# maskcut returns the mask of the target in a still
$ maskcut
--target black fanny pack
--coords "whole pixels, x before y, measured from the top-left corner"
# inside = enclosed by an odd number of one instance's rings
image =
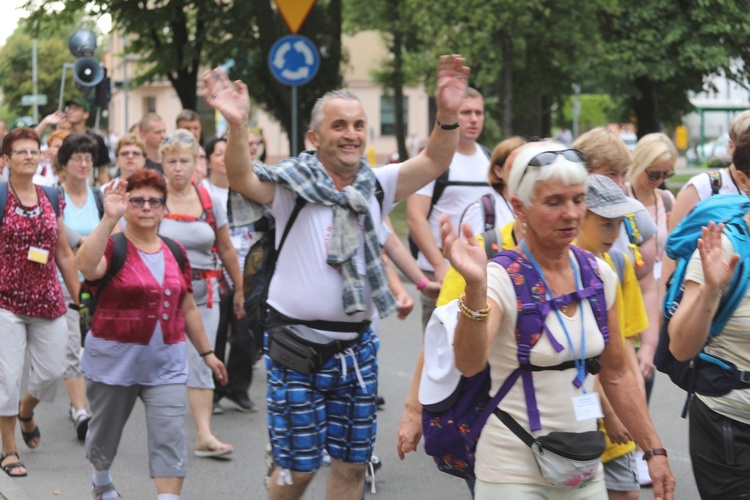
[[[324,365],[336,354],[356,345],[359,341],[359,337],[369,329],[370,322],[352,323],[317,320],[310,321],[293,319],[283,315],[272,309],[269,313],[269,323],[267,327],[268,339],[268,355],[274,361],[301,374],[306,375],[317,371]],[[328,343],[318,343],[307,339],[321,337],[313,329],[341,332],[351,332],[358,333],[358,338],[349,341],[335,340]]]

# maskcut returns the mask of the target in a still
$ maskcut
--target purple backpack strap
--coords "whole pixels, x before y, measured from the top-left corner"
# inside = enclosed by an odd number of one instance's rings
[[[476,419],[471,427],[469,434],[469,442],[474,442],[479,436],[481,430],[489,418],[497,408],[500,402],[510,390],[512,388],[521,372],[520,368],[516,368],[506,379],[498,391],[487,404],[481,415]]]
[[[607,323],[607,315],[606,300],[604,292],[604,286],[598,264],[594,255],[575,246],[571,246],[580,268],[583,290],[579,291],[581,299],[588,298],[597,323],[606,344],[609,340],[609,333]]]
[[[580,268],[583,289],[551,300],[547,300],[546,289],[542,279],[527,260],[517,252],[510,250],[501,252],[491,260],[505,268],[511,278],[518,300],[518,316],[516,328],[517,356],[520,365],[530,365],[530,352],[541,336],[542,332],[546,332],[552,346],[557,352],[561,352],[563,348],[546,326],[545,319],[548,313],[574,300],[588,299],[606,344],[609,337],[607,326],[606,304],[603,284],[595,258],[592,254],[572,246],[573,251]],[[533,372],[522,369],[520,375],[522,379],[531,431],[541,430],[541,423],[533,383]]]

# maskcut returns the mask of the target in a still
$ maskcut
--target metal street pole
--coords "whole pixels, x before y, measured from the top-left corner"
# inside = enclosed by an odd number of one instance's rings
[[[297,99],[297,86],[293,85],[291,88],[291,92],[292,114],[291,118],[292,122],[292,147],[291,156],[298,156],[298,127],[297,122],[298,118]]]
[[[36,100],[38,93],[38,84],[37,61],[37,39],[34,37],[32,45],[32,72],[33,92],[34,96],[33,113],[33,120],[35,124],[39,124],[38,115],[38,101]]]
[[[124,125],[125,123],[123,134],[129,132],[129,81],[127,71],[128,56],[127,55],[127,47],[129,43],[129,38],[126,34],[123,39],[123,81],[124,103]]]

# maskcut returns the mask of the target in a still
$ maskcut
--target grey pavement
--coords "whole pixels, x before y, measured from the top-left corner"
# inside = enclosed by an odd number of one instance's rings
[[[368,498],[426,500],[471,498],[463,481],[439,472],[420,444],[419,451],[400,462],[396,454],[397,428],[410,383],[413,366],[421,346],[422,336],[419,325],[419,311],[415,310],[405,322],[390,317],[382,322],[380,361],[380,392],[387,402],[378,416],[378,439],[375,451],[383,463],[376,475],[376,494],[372,494],[367,484]],[[264,391],[264,369],[258,364],[250,396],[258,406],[260,412],[249,414],[237,412],[231,402],[223,402],[226,412],[213,418],[214,433],[221,439],[233,443],[235,450],[230,460],[197,459],[191,455],[182,498],[188,500],[257,499],[266,498],[263,478],[265,469],[263,451],[267,440]],[[18,431],[19,452],[29,471],[28,478],[11,479],[0,471],[0,499],[15,500],[78,500],[91,498],[91,468],[84,456],[84,447],[77,441],[67,411],[69,405],[61,382],[56,402],[38,406],[36,417],[41,433],[41,443],[35,451],[26,448]],[[687,447],[687,422],[679,417],[684,398],[682,391],[673,386],[666,376],[658,376],[651,404],[654,422],[670,454],[670,462],[678,482],[676,499],[691,500],[698,498],[692,477]],[[124,432],[118,455],[112,468],[114,483],[125,499],[156,499],[155,487],[148,474],[144,411],[140,402],[135,408]],[[324,499],[328,469],[323,467],[313,481],[304,498],[308,500]],[[192,418],[188,412],[186,423],[189,450],[193,450],[195,434]],[[650,490],[644,488],[642,498],[652,499]],[[407,288],[415,299],[418,294],[412,285]]]

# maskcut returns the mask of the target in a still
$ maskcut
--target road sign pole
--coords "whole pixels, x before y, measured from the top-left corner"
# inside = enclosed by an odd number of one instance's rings
[[[291,86],[291,101],[292,111],[291,116],[292,138],[292,156],[297,156],[299,148],[298,147],[298,117],[297,94],[297,86]]]

